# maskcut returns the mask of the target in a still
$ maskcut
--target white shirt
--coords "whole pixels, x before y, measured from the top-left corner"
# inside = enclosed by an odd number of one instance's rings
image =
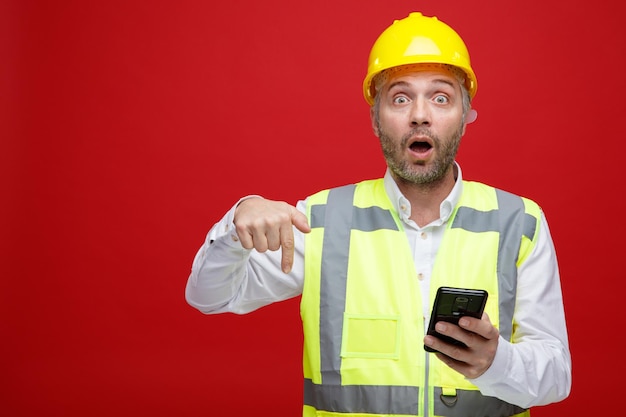
[[[519,269],[516,305],[514,320],[516,324],[513,343],[500,337],[496,356],[490,368],[481,376],[470,381],[480,389],[483,395],[493,396],[524,408],[560,401],[568,396],[571,388],[571,363],[556,254],[546,219],[542,212],[539,232],[533,252]],[[298,296],[302,292],[304,276],[304,234],[294,228],[295,248],[293,268],[287,275],[281,271],[281,251],[260,252],[244,249],[240,243],[233,224],[236,203],[225,216],[211,228],[204,243],[195,256],[186,289],[186,300],[190,305],[207,314],[228,313],[245,314],[268,304]],[[411,208],[409,201],[403,196],[388,171],[384,178],[385,188],[404,224],[422,291],[425,323],[430,319],[429,285],[435,257],[448,220],[461,195],[463,186],[461,169],[457,164],[458,176],[454,188],[440,206],[440,218],[423,227],[410,220]],[[297,202],[297,209],[306,213],[306,200]]]

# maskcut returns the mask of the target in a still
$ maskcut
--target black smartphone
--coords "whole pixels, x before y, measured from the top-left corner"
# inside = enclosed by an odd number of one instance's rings
[[[440,287],[437,291],[429,324],[427,334],[435,336],[449,343],[461,346],[465,346],[465,344],[457,340],[439,333],[435,329],[435,324],[440,321],[450,322],[457,325],[459,320],[462,316],[469,316],[481,319],[488,295],[487,291],[479,289],[474,289],[447,287]],[[436,352],[436,350],[424,345],[425,350],[431,352]]]

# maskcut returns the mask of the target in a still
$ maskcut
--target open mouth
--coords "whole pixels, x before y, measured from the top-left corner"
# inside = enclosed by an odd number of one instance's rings
[[[430,143],[423,141],[415,141],[410,144],[410,147],[411,151],[418,153],[422,153],[426,152],[432,148],[432,146]]]

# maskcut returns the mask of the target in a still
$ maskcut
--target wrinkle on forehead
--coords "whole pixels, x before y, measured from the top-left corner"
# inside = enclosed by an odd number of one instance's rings
[[[432,64],[427,63],[423,64],[413,64],[394,67],[385,70],[375,76],[374,81],[375,89],[377,93],[380,92],[384,85],[388,83],[392,79],[404,75],[417,72],[432,71],[441,71],[446,72],[452,76],[458,81],[460,85],[464,85],[465,81],[465,75],[463,71],[456,67],[450,65],[434,63]]]
[[[411,83],[399,78],[408,74],[400,74],[388,83],[387,90],[388,91],[392,90],[395,87],[409,87]],[[448,78],[433,78],[430,82],[433,84],[442,84],[449,87],[454,88],[456,87],[456,84]]]

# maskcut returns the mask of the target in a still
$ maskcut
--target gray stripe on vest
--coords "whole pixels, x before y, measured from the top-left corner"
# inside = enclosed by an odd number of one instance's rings
[[[500,334],[509,341],[512,334],[512,316],[514,311],[517,285],[517,268],[516,264],[521,244],[521,237],[524,235],[532,239],[535,233],[535,218],[525,213],[523,200],[518,196],[501,190],[495,189],[499,209],[485,212],[466,207],[460,207],[455,217],[451,227],[458,228],[478,233],[483,232],[499,232],[498,262],[497,267],[499,295]]]
[[[457,389],[455,397],[443,397],[441,387],[435,387],[434,392],[434,414],[438,416],[453,417],[487,416],[492,417],[510,417],[521,413],[526,410],[519,407],[505,402],[494,397],[483,396],[479,391],[465,390]],[[452,406],[447,404],[453,403]]]
[[[313,228],[324,227],[325,214],[326,210],[326,205],[312,205],[311,209],[310,227]]]
[[[525,213],[524,216],[524,221],[523,232],[526,237],[531,240],[534,240],[536,229],[537,219],[533,216],[529,214]]]
[[[330,190],[326,205],[316,205],[311,207],[311,228],[325,226],[322,250],[320,309],[320,354],[322,379],[324,383],[335,384],[341,384],[341,376],[340,372],[341,362],[340,356],[343,327],[343,315],[345,308],[350,236],[351,230],[371,231],[379,229],[399,230],[391,214],[387,211],[378,207],[356,208],[353,204],[355,185],[348,185]]]
[[[367,232],[384,229],[393,230],[399,230],[397,225],[388,210],[383,209],[379,207],[369,207],[363,208],[357,207],[353,207],[352,222],[351,229]],[[310,224],[311,228],[323,227],[325,218],[326,209],[327,205],[315,205],[311,207],[311,215]]]
[[[310,379],[304,379],[304,404],[325,411],[343,413],[410,415],[414,416],[418,414],[418,405],[419,387],[395,386],[358,385],[343,386],[337,385],[314,385]],[[522,413],[526,410],[493,397],[485,397],[478,391],[456,389],[455,397],[443,397],[441,387],[434,387],[434,414],[439,416],[452,417],[469,417],[476,416],[507,417]]]
[[[392,415],[407,415],[416,416],[418,412],[419,387],[397,386],[353,385],[323,385],[313,384],[309,378],[304,380],[304,404],[311,406],[318,410],[342,413],[356,413]]]
[[[516,303],[517,281],[517,262],[523,234],[524,205],[521,197],[496,189],[500,214],[500,237],[498,261],[498,279],[500,303],[499,309],[500,319],[500,334],[507,340],[511,340],[513,315]]]
[[[341,344],[343,328],[343,318],[345,307],[349,250],[353,208],[354,184],[330,190],[324,215],[324,221],[325,227],[322,248],[322,254],[320,292],[320,363],[322,383],[333,385],[341,385],[341,376],[340,372],[341,362]]]

